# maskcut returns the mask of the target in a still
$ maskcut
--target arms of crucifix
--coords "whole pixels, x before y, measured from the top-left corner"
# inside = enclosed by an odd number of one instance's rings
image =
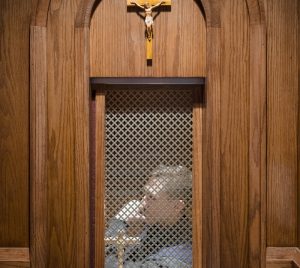
[[[149,7],[148,8],[146,3],[144,6],[139,4],[136,2],[132,1],[131,4],[133,4],[139,7],[147,12],[147,11],[149,12],[150,10],[150,12],[154,9],[158,7],[163,4],[164,4],[164,1],[162,1],[157,4],[153,6],[149,5]]]

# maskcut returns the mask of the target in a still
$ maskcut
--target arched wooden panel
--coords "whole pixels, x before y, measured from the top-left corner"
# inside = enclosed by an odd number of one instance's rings
[[[39,0],[38,2],[37,0],[37,5],[35,10],[33,10],[33,12],[31,24],[33,26],[37,26],[46,27],[47,23],[48,13],[51,0]]]
[[[76,27],[89,27],[93,9],[96,5],[100,3],[101,0],[81,0],[77,13],[76,20]],[[215,27],[220,26],[220,17],[219,10],[220,12],[219,0],[201,0],[202,6],[203,4],[204,11],[207,21],[207,26],[210,27]],[[49,0],[43,0],[46,1],[51,1]]]
[[[196,77],[201,77],[205,76],[206,63],[206,27],[204,17],[201,11],[200,3],[194,0],[178,1],[174,1],[171,7],[171,11],[162,10],[156,18],[154,24],[153,57],[152,66],[148,66],[146,60],[146,48],[144,32],[145,28],[143,19],[137,13],[135,9],[131,10],[127,10],[126,1],[116,1],[102,0],[97,7],[92,17],[90,29],[90,77],[97,77]],[[113,18],[114,23],[106,23]]]
[[[249,14],[250,22],[251,25],[255,24],[259,25],[263,25],[266,23],[265,14],[264,0],[246,0],[247,2],[248,10]]]

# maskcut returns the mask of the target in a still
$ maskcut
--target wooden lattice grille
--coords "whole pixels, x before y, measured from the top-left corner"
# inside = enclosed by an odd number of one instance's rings
[[[193,138],[192,134],[193,126],[193,90],[167,86],[155,86],[139,88],[125,86],[121,88],[106,89],[105,132],[105,209],[106,231],[106,267],[117,267],[124,264],[125,267],[191,267],[192,227],[191,211],[192,197],[192,154]],[[117,262],[117,254],[124,249],[117,249],[116,242],[122,235],[127,238],[124,255],[122,257],[122,264]],[[175,204],[184,204],[176,221],[172,220]],[[148,199],[158,195],[165,197],[156,207],[155,201]],[[162,213],[165,220],[156,216]],[[151,204],[153,212],[149,212],[149,204]],[[159,208],[162,212],[158,212],[154,210]]]

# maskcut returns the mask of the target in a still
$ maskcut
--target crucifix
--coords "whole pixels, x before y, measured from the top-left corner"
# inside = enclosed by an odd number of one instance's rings
[[[136,1],[131,0],[127,0],[127,6],[136,6],[143,10],[144,10],[145,28],[146,26],[145,34],[146,42],[147,60],[152,60],[153,51],[152,53],[153,46],[153,42],[152,44],[153,38],[153,26],[154,20],[152,12],[155,9],[161,6],[171,6],[171,0],[162,0],[164,1],[158,0],[134,0]]]
[[[138,244],[140,242],[140,238],[138,237],[130,237],[125,234],[125,231],[121,230],[116,237],[109,237],[105,238],[105,243],[108,245],[115,245],[117,249],[118,261],[118,268],[123,268],[124,259],[124,255],[126,246]]]

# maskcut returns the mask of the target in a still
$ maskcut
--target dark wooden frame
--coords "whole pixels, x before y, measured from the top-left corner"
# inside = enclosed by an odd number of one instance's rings
[[[90,81],[92,85],[204,85],[205,83],[205,78],[201,77],[186,77],[188,78],[182,77],[137,77],[122,77],[124,78],[118,77],[119,78],[111,77],[106,77],[108,78],[102,77],[91,77]]]
[[[94,140],[92,143],[96,150],[92,157],[91,169],[93,174],[90,178],[96,182],[91,183],[95,186],[95,193],[90,192],[91,200],[96,203],[91,205],[91,210],[90,215],[93,215],[94,221],[90,229],[91,239],[94,243],[90,249],[91,264],[97,267],[104,267],[104,205],[105,157],[105,92],[102,86],[111,85],[153,85],[157,86],[172,85],[193,87],[195,89],[194,93],[193,112],[193,259],[194,267],[198,267],[201,262],[202,254],[202,148],[203,126],[203,109],[204,103],[203,94],[205,78],[197,78],[91,78],[91,84],[94,89],[92,95],[96,97],[92,100],[93,112],[94,114],[90,116],[91,120],[93,134],[91,135]]]

